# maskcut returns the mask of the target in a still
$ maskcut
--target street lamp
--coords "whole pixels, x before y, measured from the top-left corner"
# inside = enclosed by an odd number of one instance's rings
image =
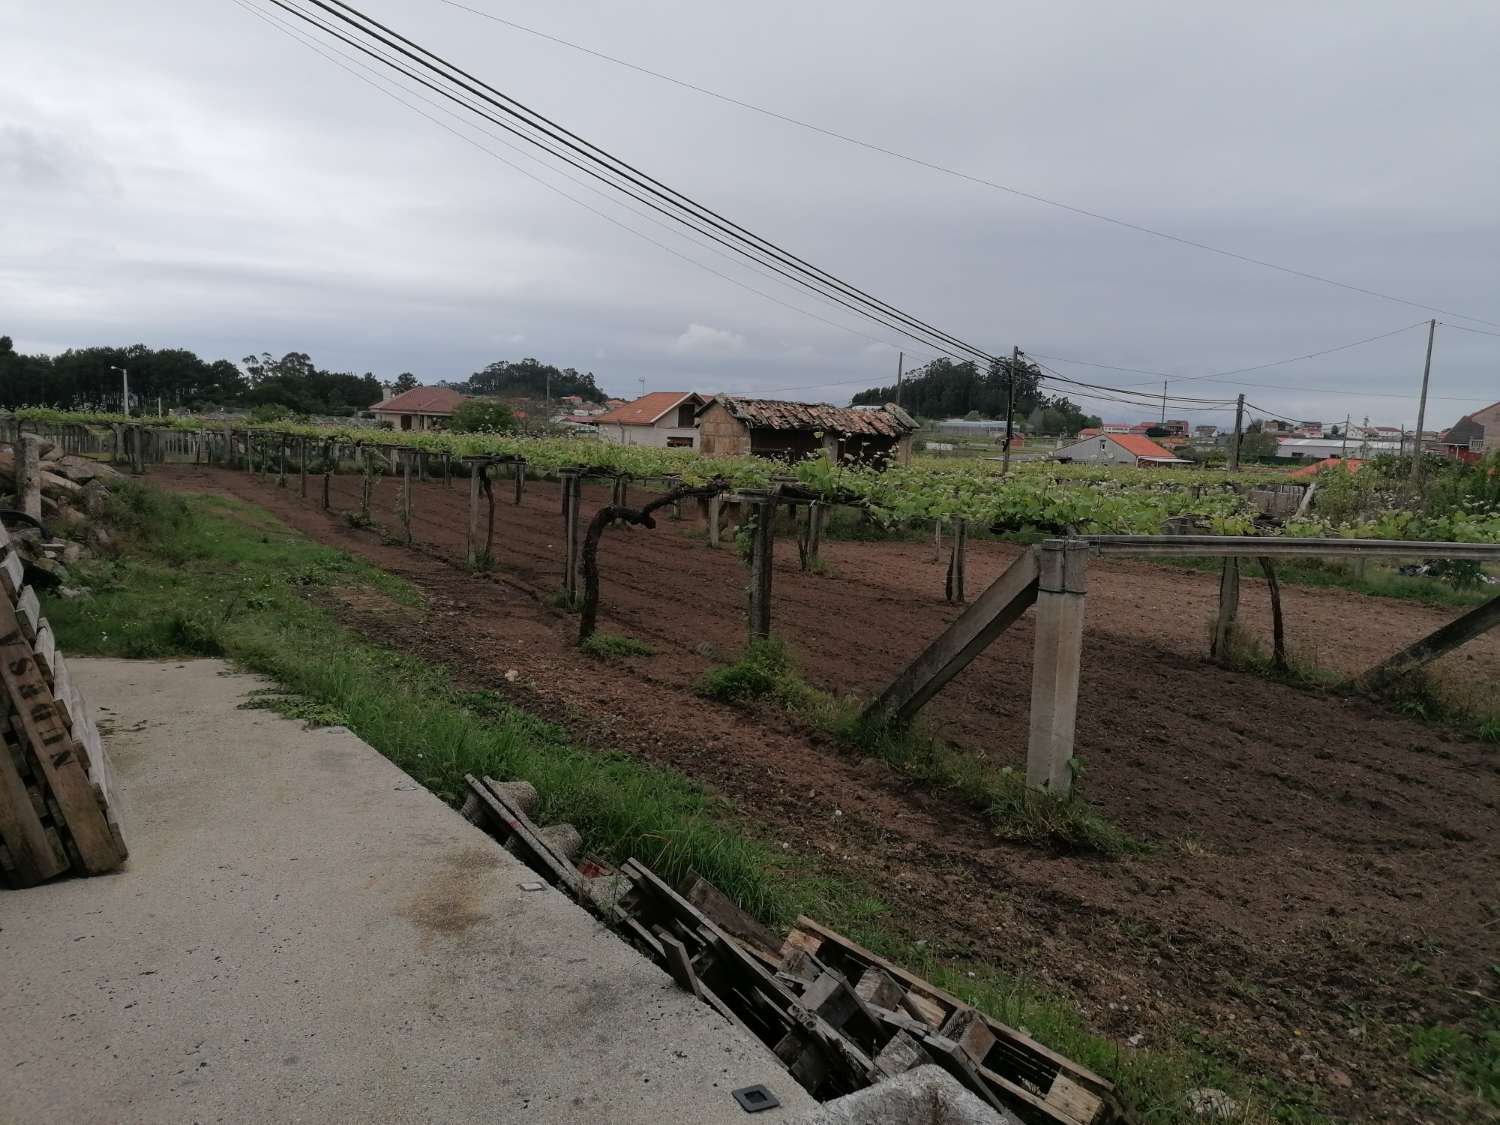
[[[112,371],[118,371],[122,377],[122,413],[129,416],[130,412],[129,405],[128,378],[128,370],[124,367],[111,365],[109,369]]]

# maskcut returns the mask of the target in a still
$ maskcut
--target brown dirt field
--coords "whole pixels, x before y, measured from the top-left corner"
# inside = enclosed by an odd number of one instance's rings
[[[1091,564],[1077,744],[1088,798],[1122,828],[1157,845],[1149,854],[1109,860],[1002,843],[964,802],[922,790],[882,763],[861,758],[776,711],[721,707],[695,694],[695,680],[742,644],[745,572],[730,548],[708,549],[696,519],[605,532],[600,628],[650,641],[657,655],[601,662],[575,650],[576,617],[551,608],[562,570],[558,485],[531,481],[520,508],[497,485],[496,575],[481,579],[445,562],[463,556],[467,481],[417,486],[413,552],[317,509],[315,501],[236,472],[175,466],[152,474],[167,487],[232,495],[264,506],[294,526],[416,583],[430,599],[422,621],[344,605],[342,615],[371,637],[449,664],[464,680],[506,692],[521,705],[565,723],[579,739],[670,765],[714,788],[754,816],[768,836],[873,884],[902,930],[1070,994],[1100,1032],[1167,1044],[1190,1032],[1241,1057],[1244,1068],[1276,1081],[1316,1087],[1337,1116],[1370,1121],[1473,1120],[1482,1110],[1412,1072],[1396,1039],[1398,1025],[1471,1022],[1494,987],[1490,966],[1500,962],[1500,838],[1495,831],[1500,751],[1356,698],[1295,688],[1211,665],[1205,647],[1218,590],[1215,576],[1126,561]],[[772,628],[794,647],[810,681],[837,692],[875,693],[959,612],[942,601],[943,571],[930,544],[826,542],[827,576],[800,575],[792,542],[777,549]],[[1031,621],[1027,614],[928,706],[929,728],[1002,764],[1023,764],[1030,685]],[[1355,672],[1457,614],[1339,590],[1285,589],[1288,636],[1338,669]],[[1450,674],[1500,681],[1500,638],[1487,637],[1448,660]],[[976,541],[969,561],[971,594],[999,573],[1019,548]],[[1247,583],[1241,616],[1251,626],[1268,616],[1263,583]],[[358,479],[335,479],[334,511],[358,507]],[[382,481],[376,519],[394,528],[394,482]],[[585,487],[585,518],[609,497],[604,487]]]

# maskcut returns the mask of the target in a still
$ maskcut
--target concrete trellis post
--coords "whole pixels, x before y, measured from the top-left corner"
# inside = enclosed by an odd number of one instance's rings
[[[331,507],[331,484],[333,473],[337,466],[337,444],[332,442],[325,442],[322,481],[321,508],[327,512]]]
[[[307,495],[308,447],[308,440],[305,436],[299,439],[298,454],[299,482],[299,493],[301,498],[305,500]]]
[[[1032,692],[1027,763],[1027,786],[1065,797],[1071,791],[1083,627],[1086,601],[1088,544],[1084,541],[1049,540],[1040,545]]]
[[[707,529],[708,545],[713,548],[717,548],[720,544],[721,524],[722,498],[718,493],[707,499]]]
[[[40,521],[42,515],[40,470],[40,439],[33,435],[20,434],[13,445],[15,457],[14,464],[16,502],[24,513]]]
[[[525,460],[515,462],[513,467],[514,483],[514,504],[519,506],[522,502],[526,479],[527,467]]]

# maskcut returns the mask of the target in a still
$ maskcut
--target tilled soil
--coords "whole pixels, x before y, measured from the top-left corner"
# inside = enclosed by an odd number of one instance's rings
[[[219,469],[172,467],[154,476],[169,487],[237,496],[264,506],[302,530],[413,581],[429,595],[427,615],[416,621],[368,607],[342,607],[343,616],[371,637],[449,664],[466,681],[506,692],[520,704],[566,723],[579,739],[673,766],[737,802],[769,837],[874,884],[904,930],[1070,993],[1102,1032],[1168,1043],[1187,1030],[1228,1046],[1265,1077],[1317,1087],[1336,1114],[1359,1120],[1473,1120],[1480,1110],[1407,1067],[1400,1025],[1470,1021],[1494,988],[1490,966],[1500,962],[1500,854],[1495,819],[1500,770],[1497,750],[1365,702],[1222,670],[1205,659],[1216,577],[1127,561],[1091,564],[1077,742],[1088,798],[1125,830],[1156,845],[1149,854],[1109,860],[998,842],[977,810],[950,796],[928,792],[769,708],[718,706],[695,693],[697,678],[743,643],[745,572],[731,546],[710,550],[690,507],[683,521],[605,531],[600,628],[648,640],[658,654],[621,661],[594,660],[573,648],[577,617],[551,608],[561,577],[560,491],[554,482],[531,482],[517,507],[508,482],[496,482],[495,576],[478,578],[459,568],[467,523],[467,481],[418,484],[413,501],[415,552],[337,516],[358,506],[358,479],[335,478],[331,514],[297,491]],[[794,543],[777,544],[772,628],[793,646],[810,681],[836,692],[876,693],[960,611],[942,601],[943,571],[930,544],[825,542],[826,575],[799,574]],[[1027,614],[927,707],[929,728],[1002,764],[1024,764],[1033,629]],[[1284,590],[1290,642],[1351,674],[1422,635],[1456,613],[1331,590]],[[1500,639],[1484,638],[1448,659],[1450,672],[1500,683]],[[1019,548],[987,541],[970,545],[970,596],[1003,570]],[[1253,627],[1267,616],[1263,584],[1247,583],[1241,618]],[[395,481],[380,482],[375,519],[395,528]],[[608,499],[607,488],[585,487],[584,519]]]

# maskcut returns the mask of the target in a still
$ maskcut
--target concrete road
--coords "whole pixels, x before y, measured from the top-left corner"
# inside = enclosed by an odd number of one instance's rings
[[[301,724],[238,706],[263,682],[213,661],[171,663],[77,660],[69,665],[105,728],[120,786],[130,861],[122,873],[0,893],[0,1123],[337,1122],[716,1123],[748,1120],[730,1096],[735,1087],[765,1082],[787,1108],[756,1115],[756,1125],[790,1120],[814,1105],[759,1044],[674,987],[667,977],[555,890],[523,892],[530,871],[346,729],[303,730]]]

